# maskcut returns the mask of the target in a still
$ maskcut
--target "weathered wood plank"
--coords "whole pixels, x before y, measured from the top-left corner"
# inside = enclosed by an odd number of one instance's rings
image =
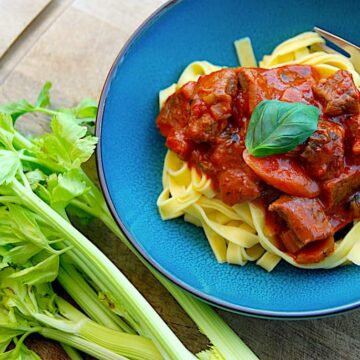
[[[49,4],[51,0],[33,0],[29,1],[19,0],[0,0],[0,12],[1,16],[0,29],[0,58],[20,35],[23,31],[44,8]]]

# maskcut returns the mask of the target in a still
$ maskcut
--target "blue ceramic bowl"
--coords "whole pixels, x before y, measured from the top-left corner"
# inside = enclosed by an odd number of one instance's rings
[[[128,238],[149,262],[172,281],[205,301],[226,309],[255,316],[285,318],[311,317],[337,313],[360,306],[360,267],[349,266],[327,271],[308,271],[295,268],[283,263],[270,274],[251,263],[243,267],[217,263],[201,230],[181,219],[163,222],[160,218],[156,204],[157,198],[162,189],[161,176],[165,151],[164,140],[154,124],[158,111],[158,91],[176,81],[186,65],[195,60],[207,60],[215,64],[230,66],[238,66],[233,44],[234,40],[246,36],[251,38],[257,58],[269,53],[281,41],[317,26],[328,30],[356,43],[360,43],[360,7],[357,0],[344,2],[329,0],[325,1],[303,0],[288,2],[280,0],[267,1],[219,0],[185,0],[170,2],[150,17],[133,36],[118,56],[107,78],[101,98],[96,132],[100,138],[97,154],[100,178],[105,195],[115,217]]]

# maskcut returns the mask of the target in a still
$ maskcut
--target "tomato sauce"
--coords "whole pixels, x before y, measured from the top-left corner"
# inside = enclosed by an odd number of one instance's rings
[[[277,246],[291,254],[297,262],[306,263],[321,261],[334,250],[334,234],[353,220],[360,211],[354,211],[353,196],[360,188],[360,96],[350,73],[340,70],[327,79],[321,79],[314,67],[302,65],[290,65],[273,69],[245,68],[224,69],[202,77],[196,82],[189,82],[168,98],[157,119],[157,125],[166,139],[166,146],[184,160],[210,178],[221,199],[229,206],[246,201],[255,201],[265,207],[268,228],[277,229]],[[245,138],[252,111],[264,99],[303,103],[315,106],[321,110],[318,128],[307,140],[288,153],[257,158],[249,154],[245,147]]]

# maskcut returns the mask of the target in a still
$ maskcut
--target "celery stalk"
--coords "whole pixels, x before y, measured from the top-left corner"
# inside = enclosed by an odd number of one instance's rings
[[[224,321],[209,305],[199,301],[193,297],[186,294],[177,287],[170,283],[159,274],[154,274],[156,277],[174,297],[197,325],[201,332],[207,336],[218,352],[222,355],[224,359],[255,360],[258,358]]]
[[[39,334],[49,339],[57,341],[75,348],[81,351],[85,352],[94,357],[100,360],[130,360],[123,356],[119,355],[114,352],[86,340],[85,340],[78,336],[64,333],[61,331],[44,327],[40,331],[39,329]]]
[[[113,312],[109,310],[107,306],[100,302],[95,292],[87,283],[73,266],[63,261],[62,260],[57,279],[61,285],[72,298],[88,315],[91,318],[100,324],[114,330],[120,330],[131,334],[131,333],[135,334],[135,332],[132,328]]]
[[[61,345],[63,349],[71,360],[83,360],[82,356],[78,353],[79,352],[70,346],[65,344],[61,344]]]
[[[156,278],[171,294],[192,319],[203,334],[207,337],[224,359],[239,360],[254,360],[258,358],[241,339],[210,306],[198,300],[169,281],[158,272],[149,264],[143,258],[127,239],[117,226],[112,217],[107,217],[105,223],[109,228],[141,261],[151,272]],[[106,219],[104,215],[102,219]]]
[[[127,279],[107,257],[101,252],[85,237],[55,211],[31,191],[14,178],[9,186],[23,202],[27,206],[34,211],[39,214],[47,221],[61,234],[67,239],[67,243],[83,255],[88,264],[87,268],[82,269],[85,273],[90,264],[94,272],[98,274],[96,285],[102,290],[112,294],[114,299],[121,304],[140,322],[145,335],[150,337],[158,347],[164,357],[172,359],[194,359],[194,357],[185,347],[150,305]]]
[[[88,321],[79,331],[80,336],[92,342],[96,343],[117,353],[121,353],[126,357],[136,360],[161,360],[162,356],[155,347],[150,339],[136,335],[132,335],[124,333],[120,336],[119,332],[104,327],[92,321]]]
[[[82,318],[77,320],[72,320],[68,322],[64,320],[57,319],[43,314],[34,314],[35,319],[49,327],[59,330],[63,333],[72,334],[103,348],[110,350],[117,354],[121,354],[125,357],[134,360],[161,360],[162,356],[156,348],[150,339],[138,335],[128,334],[113,330],[100,325],[93,321],[86,318]]]
[[[159,352],[150,339],[137,335],[121,332],[107,328],[85,317],[83,314],[62,298],[59,297],[55,300],[61,314],[66,318],[77,323],[79,326],[72,327],[71,331],[75,330],[76,334],[87,340],[130,358],[136,360],[161,360],[162,358]],[[57,328],[57,326],[52,326]]]

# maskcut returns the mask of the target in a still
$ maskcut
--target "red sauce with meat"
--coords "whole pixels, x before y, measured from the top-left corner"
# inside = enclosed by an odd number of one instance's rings
[[[249,201],[259,202],[265,207],[268,226],[276,230],[278,247],[292,255],[298,263],[310,263],[319,262],[334,251],[334,234],[360,215],[360,95],[349,72],[341,70],[326,79],[321,79],[314,67],[302,65],[291,65],[273,69],[245,68],[223,69],[208,75],[201,76],[197,82],[189,82],[168,98],[157,119],[157,125],[166,139],[166,146],[182,159],[211,178],[220,198],[228,205]],[[244,144],[247,127],[253,110],[264,99],[274,99],[289,102],[300,102],[318,107],[321,113],[317,129],[304,144],[285,154],[256,158],[248,153]]]

